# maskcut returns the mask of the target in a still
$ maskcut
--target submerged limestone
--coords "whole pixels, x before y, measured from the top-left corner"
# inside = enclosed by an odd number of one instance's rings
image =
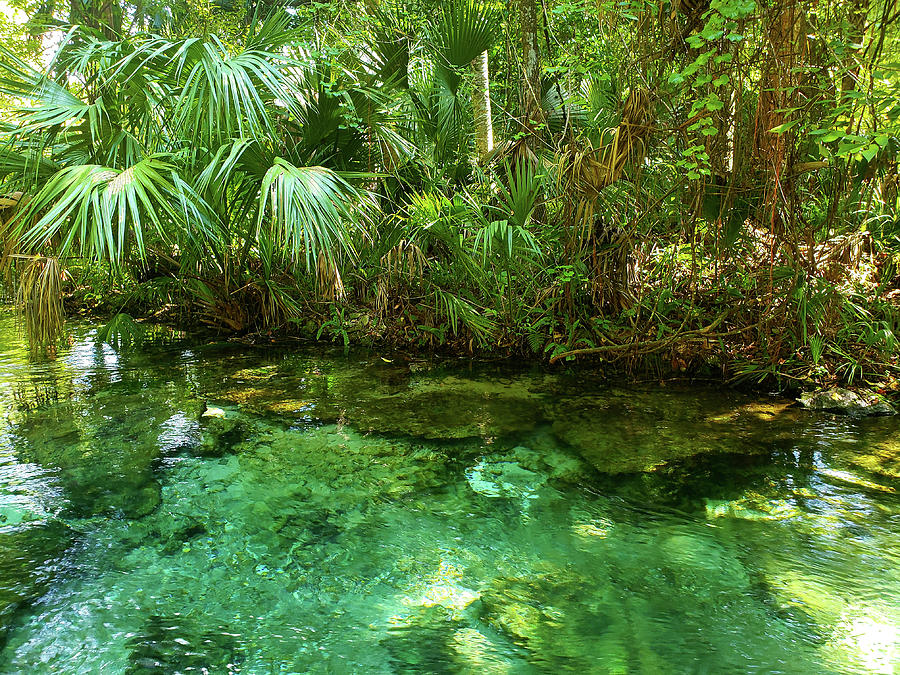
[[[137,633],[128,637],[129,662],[124,675],[144,675],[148,673],[220,673],[237,672],[244,658],[235,636],[228,625],[219,625],[212,629],[197,628],[190,617],[177,613],[169,617],[151,616]]]
[[[856,416],[891,416],[896,414],[896,410],[880,396],[869,390],[852,391],[841,388],[832,388],[830,389],[820,389],[803,393],[798,400],[803,407],[812,410],[826,411]]]
[[[853,453],[850,459],[851,464],[870,472],[887,478],[900,479],[900,439],[890,439],[888,440],[879,440],[869,443],[863,448]]]
[[[532,390],[536,383],[525,379],[500,382],[479,378],[428,372],[414,375],[408,367],[385,363],[355,364],[336,374],[320,369],[314,364],[299,364],[298,370],[268,367],[259,374],[241,370],[229,377],[228,388],[211,393],[214,399],[239,405],[243,409],[260,414],[327,423],[342,422],[360,431],[432,439],[460,439],[499,436],[531,428],[542,419],[542,395]]]
[[[734,439],[740,439],[742,453],[767,452],[779,440],[789,440],[796,432],[797,415],[783,401],[762,405],[730,394],[700,396],[687,392],[669,392],[613,389],[603,393],[564,397],[555,402],[550,413],[553,431],[561,440],[575,448],[600,472],[613,474],[653,471],[671,462],[705,453],[734,452]]]

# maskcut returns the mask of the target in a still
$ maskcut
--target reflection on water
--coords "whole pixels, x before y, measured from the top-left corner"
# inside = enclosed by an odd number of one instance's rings
[[[326,352],[267,352],[162,338],[135,350],[96,346],[86,327],[54,363],[29,363],[7,315],[0,319],[0,672],[327,673],[732,672],[893,672],[900,667],[900,439],[894,419],[852,420],[804,413],[782,402],[708,390],[622,389],[583,375],[460,363],[439,365]]]

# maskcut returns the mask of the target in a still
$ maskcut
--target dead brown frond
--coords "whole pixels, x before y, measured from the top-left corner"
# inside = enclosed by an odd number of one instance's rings
[[[632,291],[635,272],[633,257],[634,242],[626,230],[605,228],[598,220],[596,208],[601,191],[621,178],[626,166],[640,163],[646,155],[646,143],[652,124],[651,98],[647,89],[634,89],[625,101],[621,123],[614,129],[607,130],[608,143],[599,148],[593,148],[588,142],[585,147],[573,143],[558,157],[557,170],[560,193],[566,196],[565,216],[570,232],[568,251],[570,256],[581,259],[589,257],[594,276],[591,282],[591,291],[596,303],[618,311],[630,305],[634,299]]]
[[[404,239],[382,256],[381,260],[382,272],[377,279],[376,310],[379,316],[384,317],[388,314],[389,310],[396,302],[401,287],[413,282],[420,281],[423,277],[426,264],[426,256],[419,246],[413,242]]]
[[[4,195],[0,195],[0,211],[4,211],[7,209],[13,209],[18,206],[23,196],[21,190],[16,192],[10,193]]]
[[[382,256],[381,263],[385,273],[390,277],[405,276],[411,279],[422,277],[426,260],[424,254],[418,245],[404,239]]]
[[[317,261],[316,270],[316,286],[319,297],[329,302],[340,301],[346,299],[346,293],[340,271],[335,261],[323,253],[320,253]]]
[[[62,282],[68,278],[56,257],[30,256],[12,256],[28,261],[21,273],[16,298],[16,304],[22,315],[27,339],[32,349],[45,348],[53,349],[62,331],[65,319],[62,295]]]
[[[561,154],[558,163],[560,180],[565,193],[581,195],[582,199],[594,200],[604,188],[620,179],[626,165],[640,162],[646,154],[646,141],[652,125],[651,101],[649,93],[646,89],[634,89],[625,102],[621,123],[614,129],[607,130],[610,141],[596,150],[588,142],[587,147],[580,147],[573,144]]]
[[[15,287],[12,260],[12,255],[16,250],[17,242],[9,226],[20,206],[24,206],[28,200],[21,191],[0,195],[0,292],[5,290],[12,296]]]

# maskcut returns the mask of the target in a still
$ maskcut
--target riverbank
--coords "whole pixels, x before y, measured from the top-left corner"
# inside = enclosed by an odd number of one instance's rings
[[[325,344],[367,349],[411,365],[432,358],[524,361],[556,367],[584,368],[621,382],[704,382],[764,393],[774,391],[796,398],[803,392],[844,387],[881,397],[895,405],[900,401],[900,350],[890,342],[893,332],[883,329],[886,345],[851,341],[842,349],[818,339],[773,363],[765,345],[778,336],[759,339],[762,324],[737,329],[742,316],[723,307],[709,307],[690,322],[680,319],[678,329],[660,335],[660,326],[627,327],[613,340],[608,333],[594,333],[592,339],[554,332],[541,338],[554,348],[543,347],[528,337],[516,339],[511,330],[491,342],[476,342],[463,326],[455,336],[446,325],[439,332],[401,317],[379,317],[372,309],[350,304],[308,303],[302,312],[303,320],[291,321],[263,330],[235,330],[211,323],[188,306],[169,303],[160,306],[137,302],[130,295],[111,293],[89,301],[81,288],[67,295],[67,309],[74,318],[107,322],[120,310],[129,310],[138,322],[162,322],[210,339],[221,339],[256,346],[279,346]],[[130,339],[127,320],[118,329],[117,339]],[[569,348],[584,343],[605,345]]]

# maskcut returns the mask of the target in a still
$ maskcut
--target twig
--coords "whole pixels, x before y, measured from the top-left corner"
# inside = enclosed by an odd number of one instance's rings
[[[719,337],[719,334],[708,335],[725,320],[730,312],[726,311],[710,324],[702,328],[682,332],[678,332],[674,335],[664,339],[642,342],[634,342],[623,344],[617,344],[572,350],[560,353],[551,357],[550,362],[552,364],[563,358],[611,352],[625,352],[635,349],[637,354],[646,354],[663,349],[681,339],[692,336],[706,335],[712,337]],[[748,329],[740,329],[740,331],[727,331],[724,335],[742,331]]]

